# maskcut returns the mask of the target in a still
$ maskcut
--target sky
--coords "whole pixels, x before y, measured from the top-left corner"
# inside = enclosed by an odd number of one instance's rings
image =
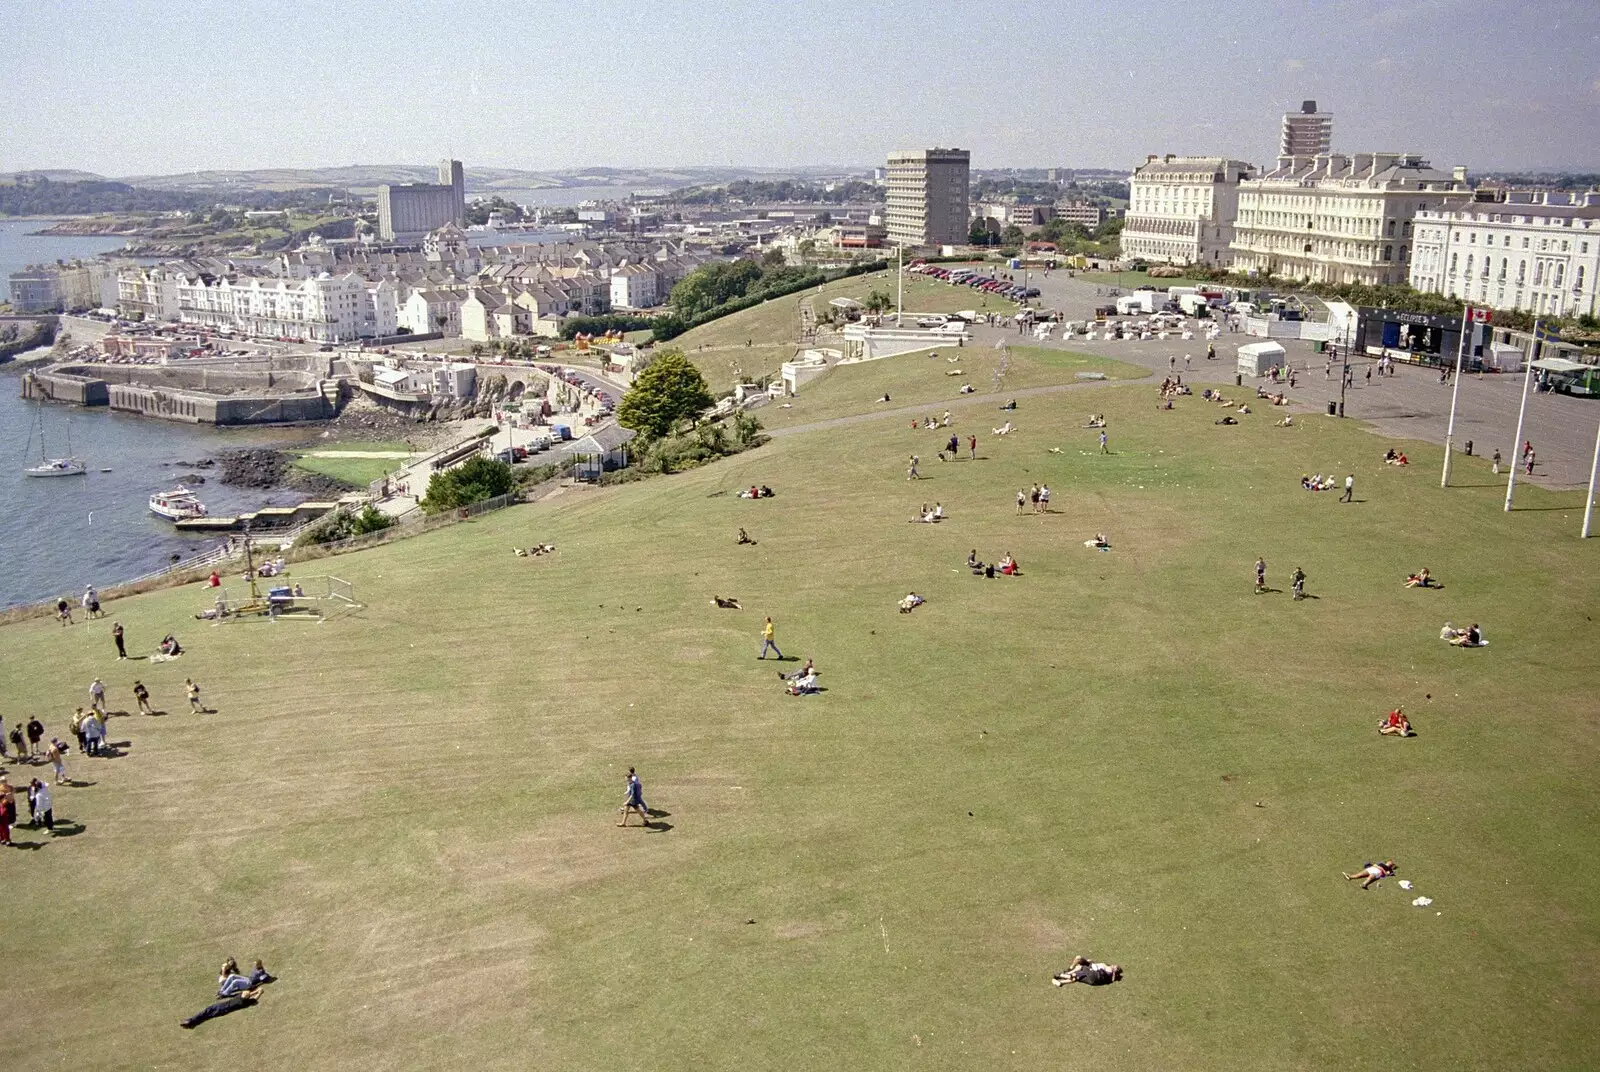
[[[1440,167],[1600,170],[1600,0],[1539,0],[1498,8],[1467,0],[1334,0],[1110,3],[947,0],[639,0],[418,2],[414,0],[263,0],[247,5],[171,0],[13,2],[0,12],[0,171],[71,167],[114,177],[214,169],[432,162],[449,155],[472,165],[517,168],[880,165],[889,150],[940,145],[971,149],[973,167],[1130,167],[1150,153],[1225,155],[1263,164],[1275,157],[1280,116],[1310,97],[1335,116],[1334,150],[1418,152]]]

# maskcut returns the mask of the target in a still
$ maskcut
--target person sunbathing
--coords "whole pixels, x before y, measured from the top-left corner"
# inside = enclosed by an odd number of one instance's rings
[[[996,428],[992,428],[992,434],[998,436],[1003,436],[1008,435],[1013,429],[1013,424],[1008,420],[1003,426]]]
[[[1082,983],[1093,986],[1107,985],[1121,979],[1124,971],[1120,965],[1093,962],[1081,956],[1075,956],[1069,969],[1052,977],[1052,983],[1058,987],[1074,983]]]
[[[1382,879],[1393,875],[1397,870],[1397,866],[1393,860],[1374,863],[1369,861],[1362,869],[1354,873],[1342,873],[1346,880],[1364,879],[1361,889],[1367,889]]]
[[[1085,541],[1085,546],[1100,549],[1109,549],[1110,545],[1106,536],[1102,533],[1098,533],[1090,540]]]
[[[813,694],[818,692],[817,673],[813,670],[803,674],[789,684],[786,690],[790,695],[802,695]]]
[[[738,599],[731,597],[723,597],[714,595],[711,602],[717,607],[723,609],[742,609]]]
[[[918,606],[922,605],[927,601],[915,592],[911,592],[905,597],[898,602],[899,613],[909,614]]]
[[[1226,426],[1239,425],[1237,419],[1231,416],[1225,416],[1213,422],[1216,425],[1228,425]]]
[[[1001,560],[998,567],[1001,573],[1008,576],[1020,575],[1020,567],[1014,558],[1008,552]]]
[[[230,957],[225,961],[219,974],[217,996],[222,999],[237,996],[255,996],[255,992],[261,985],[275,981],[273,976],[264,969],[263,963],[259,958],[255,963],[253,970],[247,975],[241,974],[235,960]]]
[[[1456,636],[1452,637],[1449,641],[1453,646],[1468,647],[1476,647],[1484,645],[1481,631],[1477,623],[1472,623],[1465,631],[1458,631]]]
[[[796,671],[786,673],[778,670],[779,679],[785,681],[796,681],[808,675],[814,678],[818,674],[812,658],[808,657],[804,666]]]
[[[1092,415],[1087,423],[1087,427],[1092,428],[1101,428],[1106,427],[1106,422],[1103,415]]]
[[[1387,715],[1380,723],[1378,732],[1382,735],[1405,737],[1416,736],[1408,718],[1404,713],[1402,708],[1396,708]]]
[[[1394,464],[1398,466],[1408,466],[1408,461],[1407,456],[1403,453],[1400,453]]]
[[[974,393],[975,389],[970,383],[968,384],[964,384],[959,390],[959,394],[967,394]]]
[[[1409,576],[1405,582],[1405,587],[1423,587],[1425,588],[1434,586],[1428,568],[1424,568],[1418,572]]]

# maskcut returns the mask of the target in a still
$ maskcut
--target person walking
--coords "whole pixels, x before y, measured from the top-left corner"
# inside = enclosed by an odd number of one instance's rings
[[[34,826],[42,825],[53,833],[54,820],[53,811],[53,796],[49,786],[36,778],[30,781],[30,809]]]
[[[102,680],[96,676],[88,690],[91,698],[91,710],[103,713],[106,711],[105,698],[105,687]]]
[[[123,660],[127,659],[124,640],[124,631],[119,621],[113,623],[112,635],[118,654],[118,659]]]
[[[1502,459],[1502,454],[1497,448],[1494,452],[1492,462],[1492,472],[1496,475],[1500,474]]]
[[[29,745],[29,756],[37,754],[40,743],[44,736],[45,727],[37,717],[32,717],[27,724],[26,729]]]
[[[1185,371],[1188,372],[1191,370],[1192,360],[1192,355],[1187,353],[1184,355]]]
[[[1525,471],[1527,476],[1532,476],[1534,472],[1536,453],[1530,450],[1525,453]]]
[[[50,745],[46,752],[46,756],[53,768],[55,777],[55,785],[66,784],[67,776],[64,758],[66,750],[65,746],[55,738],[52,738]]]
[[[1208,361],[1216,360],[1216,349],[1214,343],[1208,343],[1206,357]]]
[[[1018,490],[1016,501],[1018,515],[1024,514],[1027,501],[1027,494],[1025,490]]]
[[[4,718],[0,715],[0,759],[9,759],[9,752],[7,746],[7,741],[6,732],[4,728]]]
[[[1266,572],[1266,564],[1263,557],[1258,557],[1254,565],[1255,577],[1255,592],[1259,594],[1266,591],[1266,584],[1265,580]]]
[[[767,616],[764,623],[762,635],[762,646],[758,658],[764,660],[769,649],[773,652],[780,661],[784,658],[781,652],[775,643],[774,638],[775,630],[772,618]]]
[[[977,439],[975,434],[970,434],[968,438],[969,452],[969,459],[975,461],[976,457],[976,453]]]
[[[191,678],[186,678],[185,683],[187,698],[193,713],[205,713],[206,709],[202,704],[200,698],[200,687]]]
[[[918,469],[919,459],[917,455],[911,455],[909,461],[909,466],[907,472],[907,479],[912,480],[919,479],[919,474]]]
[[[0,845],[12,846],[11,828],[15,821],[16,811],[14,790],[4,775],[0,773]]]
[[[65,597],[59,598],[56,605],[58,618],[62,626],[70,626],[73,622],[71,611],[71,606]]]
[[[640,817],[643,826],[649,827],[651,823],[647,806],[642,795],[642,783],[633,767],[629,767],[627,780],[625,802],[621,809],[622,821],[617,824],[619,827],[626,826],[628,817],[636,812]]]
[[[9,732],[8,738],[11,743],[17,763],[28,762],[28,754],[23,726],[18,725],[12,728]]]
[[[1349,474],[1345,481],[1343,493],[1340,502],[1353,502],[1353,498],[1354,478],[1353,474]]]
[[[1100,453],[1105,454],[1109,454],[1108,443],[1108,439],[1106,431],[1102,429],[1099,434]]]
[[[1298,601],[1304,599],[1304,583],[1307,576],[1302,569],[1297,565],[1291,575],[1293,600]]]
[[[137,679],[133,685],[133,692],[136,699],[139,711],[144,714],[153,715],[155,711],[149,701],[149,690]]]

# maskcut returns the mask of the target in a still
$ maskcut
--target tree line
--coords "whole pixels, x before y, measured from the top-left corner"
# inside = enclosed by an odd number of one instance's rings
[[[146,189],[119,182],[87,181],[56,182],[45,178],[22,178],[12,184],[0,186],[0,215],[88,215],[105,213],[170,212],[200,213],[211,210],[219,201],[214,194],[188,191]],[[330,188],[308,188],[289,191],[240,191],[229,195],[230,203],[256,209],[277,209],[325,206],[331,193],[343,193]]]

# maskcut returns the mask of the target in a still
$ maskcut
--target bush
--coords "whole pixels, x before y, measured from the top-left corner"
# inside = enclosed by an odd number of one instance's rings
[[[478,454],[455,469],[434,473],[430,480],[427,492],[419,504],[426,514],[433,515],[510,493],[514,483],[512,468],[505,463]]]
[[[579,333],[592,336],[605,334],[612,331],[632,331],[652,328],[658,323],[657,318],[635,315],[614,313],[605,315],[570,318],[563,322],[560,335],[567,340],[574,339]]]
[[[367,504],[360,513],[353,514],[344,510],[335,511],[306,530],[295,542],[295,546],[304,546],[333,543],[385,530],[395,523],[394,519],[375,509],[371,504]]]

